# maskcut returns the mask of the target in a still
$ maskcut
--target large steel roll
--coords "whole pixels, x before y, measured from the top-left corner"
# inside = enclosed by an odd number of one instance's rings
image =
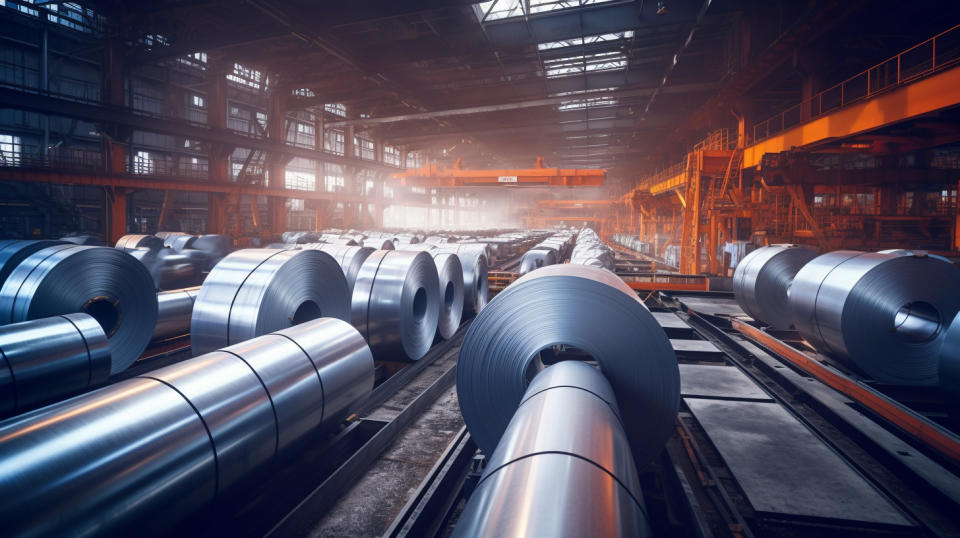
[[[525,274],[531,271],[544,266],[553,265],[557,263],[557,252],[552,249],[531,249],[524,254],[521,260],[520,273]]]
[[[9,275],[22,261],[35,252],[45,248],[63,243],[62,241],[48,240],[0,240],[0,284],[1,286]]]
[[[317,249],[327,253],[334,257],[334,258],[340,266],[346,278],[350,292],[352,293],[357,276],[363,263],[370,254],[374,252],[373,248],[322,243],[313,243],[315,244],[302,245],[301,248],[308,249]]]
[[[78,313],[21,322],[0,327],[0,415],[9,416],[101,383],[109,377],[111,364],[109,344],[101,326],[90,315]]]
[[[483,245],[457,245],[443,244],[435,246],[442,252],[452,252],[457,254],[463,268],[464,292],[464,316],[467,317],[475,315],[482,310],[487,303],[488,297],[488,262]]]
[[[177,234],[166,237],[162,240],[165,247],[171,248],[176,252],[180,252],[186,248],[191,248],[193,244],[197,239],[197,236],[186,234]]]
[[[736,299],[741,308],[754,319],[765,323],[777,329],[789,329],[793,323],[787,292],[797,272],[807,263],[817,256],[814,251],[802,246],[789,244],[781,244],[756,249],[744,257],[736,267],[733,278],[733,287]]]
[[[203,269],[210,270],[223,258],[232,251],[233,245],[233,241],[230,236],[218,234],[206,234],[198,237],[192,244],[190,248],[205,253],[207,260],[207,266]]]
[[[938,380],[938,357],[947,325],[960,310],[960,269],[931,257],[845,251],[836,251],[819,256],[808,263],[797,273],[789,290],[789,303],[795,326],[802,336],[820,352],[847,361],[878,382],[908,385],[935,385]]]
[[[189,288],[159,292],[157,295],[158,307],[157,323],[152,336],[152,341],[157,341],[188,334],[190,330],[192,312],[195,299],[200,290],[200,286]]]
[[[149,343],[157,318],[157,302],[153,280],[147,269],[133,257],[119,249],[63,244],[39,250],[28,257],[11,273],[0,289],[0,325],[64,314],[83,312],[92,316],[101,326],[109,339],[111,358],[110,374],[114,374],[124,370],[137,359]]]
[[[457,389],[463,417],[478,445],[487,454],[492,454],[526,389],[530,373],[537,371],[539,352],[561,344],[582,350],[596,360],[613,388],[620,403],[628,436],[638,463],[646,463],[662,448],[672,429],[680,398],[679,372],[674,352],[666,334],[639,298],[620,278],[606,270],[587,266],[560,264],[538,269],[520,278],[495,297],[471,324],[461,347],[457,371]]]
[[[132,234],[121,237],[116,244],[115,248],[124,250],[143,249],[157,250],[164,247],[164,240],[154,235],[138,234]]]
[[[0,514],[6,535],[64,536],[157,534],[219,497],[252,472],[277,459],[279,453],[319,429],[336,424],[373,386],[373,359],[361,336],[348,323],[331,319],[320,319],[188,360],[0,423]]]
[[[245,249],[230,254],[218,263],[204,281],[195,300],[191,320],[191,345],[194,356],[320,317],[331,317],[346,320],[350,320],[350,296],[346,279],[336,261],[329,254],[316,250]]]
[[[623,430],[616,400],[610,385],[598,370],[581,362],[567,361],[550,367],[536,376],[524,394],[522,401],[506,428],[503,438],[487,462],[486,468],[460,517],[453,536],[460,537],[540,536],[577,538],[587,536],[618,537],[642,537],[649,533],[639,480],[628,440]]]
[[[379,250],[367,257],[356,279],[352,297],[352,324],[364,335],[377,359],[403,359],[418,360],[424,356],[432,345],[437,328],[440,308],[439,277],[433,260],[429,254],[422,252]]]
[[[464,301],[464,290],[462,266],[456,254],[439,252],[432,255],[438,272],[440,296],[440,309],[437,330],[437,335],[443,340],[449,339],[458,329],[461,323]]]
[[[390,239],[382,238],[368,238],[364,243],[366,247],[371,247],[376,250],[395,250],[394,242]]]
[[[945,333],[939,359],[939,383],[948,400],[948,404],[951,414],[960,415],[960,312],[953,319]]]

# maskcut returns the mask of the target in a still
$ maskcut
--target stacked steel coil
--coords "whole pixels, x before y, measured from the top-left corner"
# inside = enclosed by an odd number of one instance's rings
[[[164,238],[163,241],[164,246],[172,249],[178,253],[187,248],[191,248],[193,244],[197,239],[197,236],[183,233],[176,234],[172,234]]]
[[[47,240],[0,240],[0,286],[4,282],[11,272],[25,259],[36,251],[52,246],[65,243],[61,241]]]
[[[539,536],[607,536],[640,537],[649,534],[640,485],[629,442],[623,430],[617,402],[610,384],[597,369],[580,362],[566,361],[550,367],[536,376],[525,392],[519,405],[458,521],[454,537]]]
[[[787,329],[792,326],[793,320],[789,307],[788,291],[795,276],[802,267],[818,255],[812,250],[798,245],[784,244],[769,246],[754,250],[743,259],[736,267],[733,278],[733,287],[736,300],[745,313],[777,329]]]
[[[434,246],[441,252],[455,253],[460,260],[463,270],[464,292],[464,316],[469,317],[475,315],[481,311],[488,301],[488,268],[489,264],[484,245],[474,244],[442,244]]]
[[[591,228],[583,228],[578,234],[576,242],[570,255],[570,263],[574,264],[598,267],[611,271],[615,271],[615,258],[611,249],[601,241],[598,235]]]
[[[633,291],[615,274],[599,268],[569,264],[560,264],[542,268],[525,275],[497,295],[471,324],[461,347],[457,370],[457,391],[463,417],[478,446],[487,454],[491,455],[523,398],[530,375],[542,366],[537,358],[541,352],[561,344],[577,348],[595,359],[613,388],[622,411],[623,421],[636,461],[645,464],[661,450],[670,434],[679,404],[679,372],[674,351],[664,331]]]
[[[322,318],[170,366],[0,423],[0,513],[5,533],[13,536],[122,535],[157,533],[217,499],[251,473],[275,461],[283,451],[319,429],[334,426],[373,388],[373,358],[359,333],[345,322]]]
[[[365,247],[353,246],[322,243],[303,244],[300,248],[309,249],[320,250],[329,254],[335,259],[340,266],[344,274],[347,281],[349,290],[351,294],[353,290],[357,276],[365,260],[376,249]]]
[[[231,237],[225,235],[215,234],[200,235],[192,244],[190,248],[204,253],[206,257],[206,266],[203,270],[210,270],[222,259],[233,250],[233,241]]]
[[[78,313],[20,322],[0,327],[0,415],[9,416],[102,383],[109,377],[111,364],[109,344],[101,326],[90,315]]]
[[[557,263],[557,251],[550,249],[535,249],[537,248],[526,251],[521,260],[520,273],[524,274],[544,266],[553,265]]]
[[[350,294],[347,282],[340,267],[330,255],[318,250],[245,249],[230,254],[217,264],[204,281],[193,307],[190,330],[193,353],[197,355],[319,317],[331,317],[348,320],[350,315]]]
[[[157,322],[152,337],[152,341],[158,341],[174,337],[189,334],[194,301],[201,287],[193,287],[184,289],[164,291],[157,294],[158,308]]]
[[[150,249],[152,250],[164,248],[164,240],[154,235],[136,234],[122,236],[116,244],[115,248],[124,250],[143,249]]]
[[[357,276],[352,295],[352,324],[364,335],[377,359],[402,359],[417,360],[423,357],[431,346],[437,329],[440,309],[439,280],[435,264],[430,255],[424,252],[417,252],[381,250],[369,254]]]
[[[67,243],[52,246],[36,251],[21,262],[10,274],[0,289],[0,324],[5,324],[72,313],[83,312],[95,318],[109,338],[111,359],[110,373],[114,374],[124,370],[137,359],[149,343],[157,319],[157,301],[153,281],[148,271],[134,258],[121,250],[102,247],[81,246]]]
[[[942,347],[940,352],[938,369],[940,386],[948,397],[951,414],[960,415],[960,313],[958,313],[951,322],[944,335]]]
[[[445,340],[450,338],[459,328],[463,312],[464,298],[463,269],[458,257],[451,253],[438,252],[432,254],[437,270],[439,279],[440,307],[437,330],[437,336]]]
[[[922,255],[904,255],[847,251],[836,251],[816,257],[797,272],[789,289],[789,305],[795,326],[802,336],[820,352],[848,362],[879,382],[907,385],[935,385],[938,381],[939,358],[947,326],[960,309],[960,270],[941,260]]]
[[[617,244],[642,254],[649,255],[650,253],[650,243],[643,240],[638,236],[623,234],[613,234],[613,242]]]

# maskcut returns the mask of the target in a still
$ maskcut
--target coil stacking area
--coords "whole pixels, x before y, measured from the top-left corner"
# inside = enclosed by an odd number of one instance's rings
[[[0,537],[477,538],[886,538],[960,536],[960,1],[694,0],[240,1],[0,0]]]

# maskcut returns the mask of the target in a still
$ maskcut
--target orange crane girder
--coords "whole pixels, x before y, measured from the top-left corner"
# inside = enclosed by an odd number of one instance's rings
[[[392,174],[394,178],[400,179],[403,186],[411,185],[430,187],[520,186],[548,186],[555,187],[602,186],[607,172],[602,169],[565,169],[544,167],[542,159],[538,158],[536,168],[526,169],[500,169],[478,170],[464,169],[459,158],[451,169],[436,163],[430,163],[421,168],[407,170],[403,172]]]

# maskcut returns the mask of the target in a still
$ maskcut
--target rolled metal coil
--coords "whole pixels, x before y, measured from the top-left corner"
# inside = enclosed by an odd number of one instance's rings
[[[357,276],[364,262],[369,255],[375,251],[373,248],[323,243],[315,243],[300,246],[300,248],[321,250],[333,256],[341,268],[347,281],[349,290],[352,295]]]
[[[101,327],[94,318],[86,314],[78,313],[20,322],[0,327],[0,415],[9,416],[37,406],[75,393],[103,382],[109,377],[111,362],[108,340]]]
[[[132,234],[121,237],[116,243],[115,248],[124,250],[143,249],[157,250],[164,247],[164,240],[154,235],[140,234]]]
[[[526,390],[530,372],[537,371],[539,352],[561,344],[578,348],[595,359],[613,388],[621,407],[625,428],[638,464],[649,462],[664,445],[672,430],[680,399],[679,372],[674,352],[666,334],[639,298],[619,277],[605,270],[588,266],[559,264],[541,268],[523,276],[497,295],[470,325],[460,351],[457,372],[457,390],[463,417],[479,447],[487,454],[492,454]]]
[[[371,247],[376,250],[395,250],[395,246],[394,242],[390,239],[372,239],[368,238],[364,243],[367,247]]]
[[[0,240],[0,286],[4,282],[11,272],[24,260],[36,251],[55,245],[64,244],[64,241],[46,240]]]
[[[12,535],[111,535],[156,534],[223,495],[250,473],[276,460],[283,451],[319,429],[334,426],[373,388],[373,359],[361,336],[348,323],[331,319],[318,319],[173,365],[0,423],[0,492],[5,499],[0,508],[5,533]]]
[[[152,336],[152,341],[159,341],[173,337],[187,335],[190,330],[192,312],[195,299],[200,290],[199,286],[189,288],[159,292],[157,295],[158,307],[157,323]]]
[[[817,351],[846,361],[879,382],[907,385],[935,385],[938,381],[938,359],[947,325],[960,310],[960,270],[950,264],[925,256],[910,256],[852,251],[835,251],[820,256],[807,263],[795,276],[789,290],[789,304],[796,329]]]
[[[230,254],[217,264],[204,281],[194,303],[190,326],[191,344],[194,356],[320,317],[329,317],[350,320],[350,296],[346,279],[336,261],[327,253],[316,250],[243,249]]]
[[[215,234],[200,235],[193,243],[190,248],[205,253],[207,260],[207,265],[204,270],[210,270],[233,249],[233,241],[231,237],[225,235]]]
[[[423,357],[432,345],[437,328],[440,309],[439,279],[435,264],[430,255],[424,252],[415,252],[380,250],[372,253],[365,261],[357,277],[352,296],[352,324],[364,335],[374,354],[379,360],[402,359],[417,360]]]
[[[613,389],[597,369],[580,362],[566,361],[550,367],[536,376],[527,389],[517,410],[507,426],[501,441],[487,462],[486,468],[459,519],[453,537],[543,536],[560,537],[603,536],[638,537],[650,535],[641,489],[629,443],[623,429]]]
[[[733,279],[733,288],[737,302],[746,314],[777,329],[789,329],[793,323],[787,292],[797,272],[807,263],[816,257],[817,253],[803,246],[788,244],[783,244],[759,248],[746,255],[735,268]]]
[[[438,337],[445,340],[450,338],[459,328],[462,318],[464,303],[464,293],[463,270],[458,257],[454,254],[438,252],[432,255],[437,269],[439,279],[440,307],[437,330]]]
[[[115,374],[124,370],[137,359],[149,343],[157,318],[157,303],[153,279],[145,267],[130,255],[120,249],[63,244],[45,248],[30,255],[11,273],[0,289],[0,325],[70,313],[84,312],[96,319],[109,339],[111,358],[110,374]]]
[[[471,317],[480,312],[487,303],[488,297],[488,260],[485,254],[485,249],[481,246],[469,244],[459,245],[443,244],[434,246],[441,252],[449,252],[456,253],[463,267],[464,291],[464,317]]]
[[[185,232],[175,231],[159,231],[153,235],[165,240],[171,236],[184,235],[190,235]]]
[[[192,247],[193,243],[197,240],[197,236],[186,234],[175,234],[167,237],[163,239],[164,246],[172,249],[176,252],[180,252],[184,249]]]
[[[550,249],[533,249],[525,252],[521,260],[520,273],[525,274],[531,271],[544,266],[553,265],[557,263],[557,251]]]
[[[75,234],[61,237],[60,241],[68,242],[79,245],[90,246],[104,246],[105,244],[102,238],[99,236],[88,234]]]
[[[960,312],[953,319],[945,333],[939,359],[939,383],[947,398],[951,414],[960,414]]]

